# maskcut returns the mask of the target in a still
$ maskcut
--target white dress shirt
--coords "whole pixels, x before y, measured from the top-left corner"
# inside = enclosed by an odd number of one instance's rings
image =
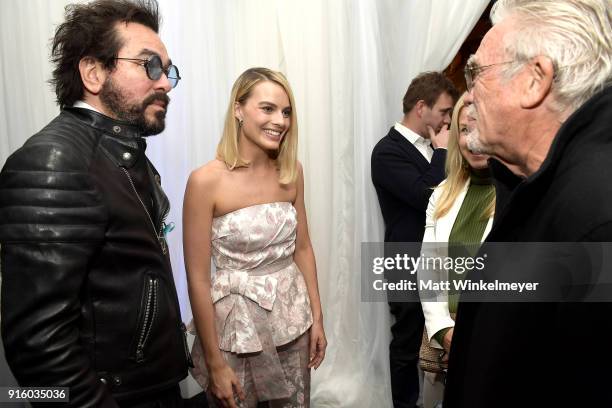
[[[428,162],[431,162],[433,151],[430,140],[424,138],[419,135],[410,129],[398,122],[393,127],[401,134],[411,143],[412,143]]]
[[[77,100],[73,105],[73,107],[78,108],[82,108],[94,111],[100,113],[102,113],[96,109],[92,106],[81,100]]]

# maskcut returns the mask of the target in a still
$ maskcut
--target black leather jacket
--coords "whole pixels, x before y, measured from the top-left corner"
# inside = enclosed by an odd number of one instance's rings
[[[188,355],[178,301],[163,231],[165,218],[169,209],[169,201],[161,189],[159,176],[145,156],[146,143],[135,128],[86,109],[70,108],[65,110],[8,159],[0,175],[0,266],[2,274],[2,333],[7,361],[21,386],[55,386],[70,387],[70,405],[81,407],[115,406],[117,400],[137,398],[173,386],[186,376]]]

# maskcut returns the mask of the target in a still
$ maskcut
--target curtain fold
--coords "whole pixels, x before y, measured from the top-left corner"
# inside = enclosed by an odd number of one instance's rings
[[[489,0],[454,1],[450,0],[332,0],[287,1],[275,0],[182,0],[159,0],[163,21],[160,34],[183,79],[172,93],[165,132],[148,140],[148,155],[162,175],[162,182],[173,207],[168,218],[177,226],[169,236],[173,266],[184,321],[191,320],[182,253],[181,207],[186,182],[190,171],[213,159],[222,128],[232,83],[240,73],[251,66],[264,66],[284,72],[293,87],[299,124],[299,158],[305,169],[305,195],[310,233],[316,256],[326,332],[329,342],[326,360],[313,375],[312,402],[315,407],[391,407],[388,355],[390,317],[386,303],[361,303],[360,243],[382,241],[383,223],[370,175],[371,148],[401,116],[401,100],[411,79],[422,70],[443,70],[450,62],[484,10]],[[58,113],[51,87],[45,82],[50,78],[49,45],[55,26],[61,22],[67,0],[3,0],[0,4],[0,163]],[[193,382],[186,387],[190,394],[198,391]]]

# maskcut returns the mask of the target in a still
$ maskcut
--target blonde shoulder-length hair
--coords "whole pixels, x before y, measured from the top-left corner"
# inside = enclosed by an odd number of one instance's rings
[[[470,176],[470,167],[468,162],[462,155],[459,146],[459,139],[461,135],[459,120],[461,112],[466,106],[464,102],[464,98],[466,94],[463,94],[454,106],[451,122],[447,150],[447,156],[445,165],[446,179],[438,188],[440,189],[440,197],[434,213],[434,220],[446,215],[463,189]],[[493,215],[495,207],[495,194],[493,190],[490,198],[489,203],[483,212],[482,216],[483,220],[489,218]]]
[[[235,116],[235,103],[243,105],[251,95],[253,88],[261,82],[268,81],[278,84],[284,89],[289,99],[292,111],[290,118],[290,127],[283,138],[275,158],[279,172],[279,184],[289,184],[297,180],[297,154],[298,132],[297,115],[293,93],[287,80],[282,73],[265,68],[258,67],[248,69],[239,76],[233,86],[226,114],[223,133],[217,148],[217,158],[225,162],[230,170],[240,167],[247,167],[249,162],[240,157],[238,146],[240,131],[239,121]]]

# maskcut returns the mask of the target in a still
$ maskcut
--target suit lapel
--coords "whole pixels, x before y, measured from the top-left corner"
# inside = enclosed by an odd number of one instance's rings
[[[406,155],[416,162],[421,168],[427,168],[430,164],[423,156],[413,144],[409,141],[400,133],[393,127],[389,131],[388,135]]]

